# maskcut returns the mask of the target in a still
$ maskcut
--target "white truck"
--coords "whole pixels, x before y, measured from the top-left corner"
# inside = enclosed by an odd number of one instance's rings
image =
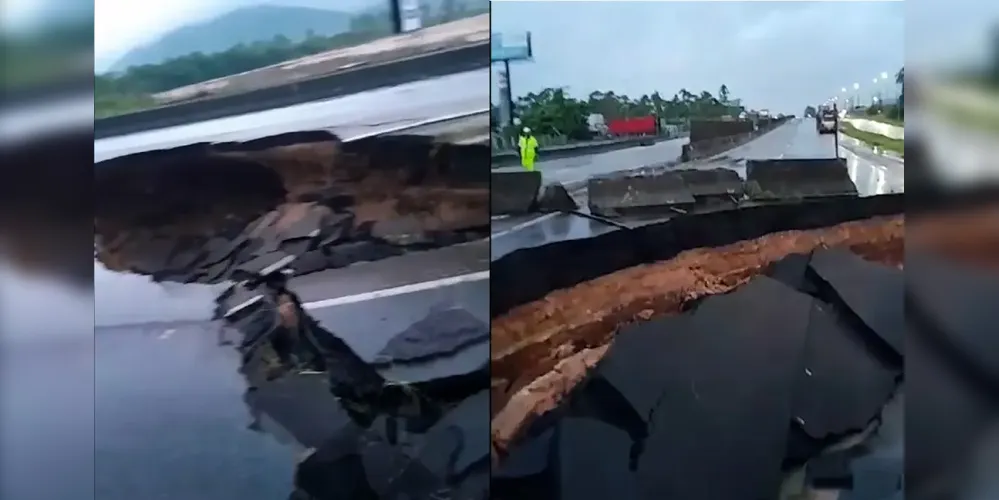
[[[838,126],[838,117],[835,107],[827,107],[825,106],[820,108],[816,114],[816,126],[819,134],[836,133]]]

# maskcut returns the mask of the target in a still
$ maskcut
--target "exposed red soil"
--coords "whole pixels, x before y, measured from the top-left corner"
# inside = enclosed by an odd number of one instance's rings
[[[704,248],[687,251],[670,260],[629,268],[562,290],[555,291],[537,301],[517,307],[492,321],[492,347],[493,405],[492,438],[494,450],[499,455],[535,417],[553,408],[603,355],[616,332],[624,325],[660,316],[678,314],[689,300],[729,291],[763,272],[766,267],[790,254],[805,253],[821,248],[845,248],[866,259],[900,267],[904,258],[905,237],[904,216],[895,216],[845,223],[823,229],[777,233],[719,248]]]
[[[454,172],[464,169],[487,170],[484,165],[453,164],[449,146],[398,137],[345,143],[335,139],[276,146],[255,151],[192,153],[189,158],[181,154],[175,160],[150,162],[138,156],[132,165],[122,161],[112,166],[102,166],[95,186],[99,201],[95,216],[98,258],[108,269],[127,270],[152,245],[162,246],[162,241],[216,235],[225,227],[246,224],[275,208],[288,212],[287,223],[300,219],[293,214],[306,211],[310,201],[336,199],[342,210],[353,214],[355,227],[371,223],[373,235],[391,242],[402,234],[460,231],[489,225],[489,194],[487,182],[456,182]]]

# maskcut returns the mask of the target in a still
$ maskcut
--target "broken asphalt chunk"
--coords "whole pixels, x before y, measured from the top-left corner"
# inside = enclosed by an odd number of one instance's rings
[[[651,431],[639,464],[642,490],[647,498],[669,498],[731,500],[775,498],[781,484],[781,467],[792,417],[792,397],[798,374],[803,370],[806,335],[812,299],[770,278],[758,277],[731,293],[708,298],[695,310],[685,330],[671,332],[683,338],[671,351],[662,353],[661,363],[667,367],[656,380],[647,381],[660,387],[662,395],[650,421]]]
[[[644,484],[640,485],[638,480],[639,476],[632,467],[633,442],[626,432],[599,420],[590,418],[566,417],[559,422],[558,457],[559,471],[558,482],[560,489],[557,500],[589,500],[656,498],[656,493],[647,490]],[[660,475],[670,469],[660,469]],[[688,498],[680,496],[659,498]]]
[[[299,256],[315,249],[315,244],[318,243],[313,237],[302,237],[283,240],[277,245],[281,252],[286,254]]]
[[[449,308],[431,311],[428,315],[391,339],[382,350],[375,362],[379,364],[396,363],[406,363],[449,354],[474,343],[485,341],[489,336],[489,326],[462,308]]]
[[[798,381],[793,407],[794,420],[812,439],[821,440],[862,431],[879,415],[895,390],[900,372],[882,362],[868,346],[863,337],[864,332],[851,330],[829,305],[813,300],[808,325],[804,370],[797,375]]]
[[[811,254],[791,254],[773,263],[768,269],[765,275],[777,280],[794,289],[812,296],[817,296],[818,290],[814,281],[814,276],[809,275],[809,266],[811,259]]]
[[[251,277],[270,273],[262,273],[266,270],[275,266],[285,260],[294,257],[282,252],[275,252],[259,256],[233,270],[234,279],[245,279]]]
[[[594,369],[587,384],[591,385],[595,379],[602,379],[614,389],[586,392],[599,400],[599,394],[605,394],[611,390],[616,390],[631,408],[618,408],[614,410],[620,413],[636,412],[637,418],[647,425],[650,417],[657,406],[662,393],[662,388],[651,382],[669,376],[670,369],[663,363],[662,354],[673,350],[678,344],[683,342],[682,333],[688,331],[690,316],[683,315],[642,322],[624,328],[615,338],[607,352]],[[609,401],[592,401],[593,404],[609,404]]]
[[[246,393],[244,399],[253,414],[267,415],[266,419],[260,419],[261,430],[271,434],[286,444],[294,444],[306,448],[316,448],[343,431],[349,424],[348,416],[330,392],[325,374],[297,374],[263,382],[253,390]]]
[[[844,250],[834,249],[815,251],[810,263],[810,268],[831,287],[842,303],[860,319],[893,353],[900,360],[904,355],[905,322],[904,317],[904,296],[905,278],[901,270],[865,260],[854,254]]]

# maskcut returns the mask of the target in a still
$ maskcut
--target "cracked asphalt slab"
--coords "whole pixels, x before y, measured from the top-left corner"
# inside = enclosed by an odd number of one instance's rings
[[[150,497],[200,499],[282,499],[290,490],[295,449],[247,428],[251,418],[241,397],[246,387],[238,372],[239,358],[235,350],[217,345],[217,325],[204,321],[179,322],[97,328],[96,361],[96,425],[98,498],[117,499]],[[352,283],[349,290],[336,290],[337,278],[326,275],[327,293],[313,287],[322,283],[317,280],[302,285],[309,314],[345,341],[363,357],[370,360],[396,335],[434,310],[458,306],[486,323],[488,316],[488,280],[482,277],[399,295],[361,297],[357,295],[387,290],[373,268],[368,278],[377,281],[365,287]],[[329,305],[314,302],[345,297],[355,300]],[[362,279],[365,274],[348,268],[351,283]],[[393,373],[404,380],[413,374],[402,369]],[[488,359],[486,350],[477,354],[480,363]]]
[[[595,261],[585,242],[508,257],[523,262],[534,252],[535,265],[565,268],[550,270],[550,276],[589,276],[599,268],[627,268],[613,284],[608,275],[583,286],[564,289],[544,301],[554,323],[563,322],[573,307],[585,308],[601,320],[587,330],[584,321],[568,321],[591,333],[591,338],[573,337],[572,345],[593,345],[603,328],[614,329],[617,322],[596,304],[624,285],[627,272],[634,285],[627,296],[648,308],[620,333],[594,369],[576,388],[551,381],[551,388],[567,394],[565,401],[526,429],[522,452],[517,443],[508,458],[518,472],[506,474],[503,499],[529,496],[540,472],[562,486],[560,496],[577,498],[584,492],[633,491],[636,498],[659,498],[664,491],[685,491],[690,498],[743,498],[747,490],[759,489],[753,497],[774,498],[783,479],[781,462],[802,463],[827,446],[827,438],[863,431],[896,389],[901,365],[896,337],[902,309],[891,305],[901,293],[901,226],[896,220],[876,244],[857,248],[864,260],[844,250],[817,250],[813,255],[793,255],[766,267],[765,276],[735,282],[707,291],[708,297],[674,310],[669,301],[702,296],[691,289],[672,292],[669,284],[687,281],[682,272],[670,274],[668,261],[628,268],[623,252],[607,264]],[[835,249],[844,235],[862,245],[870,243],[868,232],[884,231],[877,222],[866,222],[865,231],[843,228],[821,237]],[[533,317],[534,303],[502,315],[499,327],[494,318],[493,334],[508,340],[518,328],[515,317]],[[633,235],[652,254],[671,255],[673,246],[667,233],[654,237],[652,233]],[[711,249],[703,249],[692,261],[723,276],[726,258],[710,259]],[[499,375],[510,375],[514,358],[520,356],[522,371],[535,364],[526,347],[521,355],[509,350]],[[556,465],[536,456],[549,450],[575,458]],[[659,304],[640,297],[655,282],[662,282]],[[766,255],[782,256],[780,236],[774,235]],[[538,326],[550,335],[538,346],[561,344],[547,324]],[[867,326],[844,322],[840,314],[858,314]],[[897,488],[902,462],[894,460],[892,487]],[[524,281],[526,287],[546,286],[543,276]],[[760,440],[756,446],[732,449],[730,443]],[[674,239],[697,238],[693,233],[677,228]],[[545,399],[543,385],[523,392]],[[545,441],[550,430],[561,437],[545,445],[530,443]],[[662,475],[662,462],[671,463],[676,474]],[[785,242],[797,246],[806,239],[788,236]],[[622,318],[634,304],[619,303]],[[726,485],[704,479],[725,475]],[[602,460],[586,459],[600,448]],[[660,405],[669,406],[670,412],[649,410]],[[617,462],[605,457],[620,449]],[[650,267],[664,268],[657,279]],[[781,369],[775,358],[791,364]],[[638,417],[627,418],[631,406]],[[677,358],[663,364],[663,356]],[[725,339],[712,339],[721,331]]]
[[[525,431],[528,438],[517,445],[516,458],[504,467],[505,478],[502,486],[494,484],[494,491],[498,498],[524,498],[537,493],[538,481],[520,482],[530,474],[536,479],[541,471],[563,487],[560,493],[547,494],[547,497],[597,498],[612,494],[629,496],[632,492],[638,498],[651,491],[687,491],[691,497],[727,498],[724,488],[733,482],[742,482],[731,491],[731,498],[740,498],[748,489],[761,488],[759,496],[763,498],[777,494],[778,487],[783,490],[784,498],[826,498],[843,498],[886,499],[898,495],[901,482],[901,443],[899,438],[902,418],[899,411],[894,411],[898,404],[885,406],[889,397],[901,390],[896,377],[898,370],[892,367],[877,390],[873,390],[874,385],[864,382],[847,391],[856,395],[869,395],[866,413],[862,417],[855,411],[851,426],[856,433],[870,419],[883,412],[884,421],[874,434],[867,437],[866,451],[853,450],[861,456],[851,456],[852,471],[847,472],[858,487],[853,491],[840,485],[838,492],[818,491],[815,486],[816,478],[814,474],[795,486],[792,478],[782,476],[780,462],[785,447],[780,443],[768,448],[776,453],[765,473],[732,476],[732,466],[725,469],[726,484],[702,480],[713,475],[704,471],[720,466],[720,461],[706,459],[711,456],[732,455],[731,449],[720,453],[703,451],[700,446],[713,440],[716,433],[706,432],[690,439],[695,449],[682,453],[673,449],[682,435],[668,439],[671,445],[656,448],[659,452],[649,452],[653,439],[633,429],[635,422],[630,422],[621,411],[611,412],[619,417],[607,421],[599,409],[615,401],[611,389],[597,388],[595,382],[591,391],[583,387],[572,391],[569,397],[578,403],[562,405],[541,417],[538,424]],[[589,248],[586,242],[602,235],[605,241],[613,233],[621,233],[618,229],[602,223],[567,214],[546,214],[548,215],[493,218],[492,240],[494,267],[498,260],[526,261],[533,252],[537,259],[556,259],[546,265],[550,267],[566,266],[577,268],[591,265],[584,262],[583,247]],[[811,121],[791,121],[751,142],[710,159],[676,167],[703,169],[723,167],[734,170],[745,179],[745,160],[781,159],[832,158],[836,154],[835,137],[818,135]],[[846,158],[850,176],[863,197],[904,191],[904,168],[902,164],[858,149],[848,148],[841,144],[839,153]],[[643,419],[663,420],[656,425],[648,422],[648,434],[670,434],[671,429],[679,432],[702,425],[710,425],[711,419],[692,416],[703,410],[691,409],[691,419],[684,423],[677,422],[681,418],[677,410],[687,404],[677,401],[670,405],[673,410],[660,417],[659,412],[645,413],[638,411]],[[641,467],[641,459],[635,464],[636,439],[643,443],[638,445],[638,453],[683,456],[676,467],[690,467],[689,473],[664,476]],[[578,188],[584,179],[592,175],[585,165],[596,163],[595,157],[585,161],[575,160],[580,164],[579,176],[573,177],[570,168],[557,169],[558,182],[569,183],[571,193],[582,206],[586,206],[586,190]],[[698,387],[692,393],[689,387],[691,370],[696,371],[696,366],[677,375],[677,385],[669,398],[681,399],[694,393],[695,400],[702,392],[713,401],[702,403],[706,406],[719,405],[730,399],[727,395],[720,401],[710,396],[708,387]],[[814,429],[814,425],[822,421],[821,412],[804,409],[809,407],[805,399],[797,398],[798,409],[788,415],[796,415]],[[806,357],[814,358],[817,351],[826,355],[845,356],[852,352],[848,342],[835,349],[829,346],[816,351],[814,346],[808,347]],[[670,330],[670,335],[656,335],[646,341],[676,342],[676,330],[684,328],[681,319],[675,318],[680,323],[659,327]],[[665,219],[648,218],[644,220],[628,217],[620,220],[632,227],[653,227]],[[773,421],[778,423],[774,429],[775,443],[786,437],[787,425],[779,422],[795,422],[794,418],[788,416]],[[543,456],[548,450],[561,450],[560,456],[574,458],[562,461],[559,467],[551,467]],[[630,398],[641,392],[638,388],[628,391],[627,387],[638,386],[625,380],[616,387]],[[626,367],[643,372],[645,381],[650,371],[635,367],[640,364],[633,355],[624,361]],[[612,165],[606,165],[599,174],[640,167],[644,164],[633,164],[616,168]],[[680,351],[685,349],[672,344],[671,348],[653,349],[647,345],[639,350],[646,353],[651,349],[658,353]],[[568,240],[580,240],[580,252],[573,253],[569,245],[549,245]],[[738,314],[734,308],[727,313],[705,314],[705,318],[730,318]],[[716,300],[721,308],[722,297],[697,304],[682,311],[696,311]],[[594,461],[589,455],[605,457],[615,454],[616,449],[622,459],[616,463],[605,459]],[[742,378],[747,373],[759,374],[767,370],[757,369],[742,370],[733,368],[732,372],[743,373],[734,377]],[[703,364],[704,356],[695,356],[691,350],[686,359],[695,365]],[[705,456],[704,465],[691,465],[690,457]],[[801,331],[810,331],[815,328],[835,329],[833,323],[817,325]],[[716,366],[711,376],[700,377],[710,382],[721,376]],[[733,332],[737,327],[722,327],[716,325],[709,330]],[[543,282],[543,277],[525,278],[524,287],[536,281]],[[753,467],[760,466],[758,452],[754,452],[751,462]],[[762,411],[763,406],[740,405],[738,411],[747,411],[748,406]],[[701,354],[711,350],[712,342],[701,346]],[[801,438],[797,437],[789,445],[796,445],[801,453]],[[880,357],[876,349],[861,357]],[[648,456],[649,463],[659,463],[667,458],[660,456],[658,461]],[[567,374],[574,369],[567,364],[560,369]],[[567,274],[582,273],[586,271],[562,269]],[[606,259],[617,261],[626,257],[621,254]],[[542,165],[541,169],[545,174],[545,182],[549,182],[549,174]],[[706,333],[692,333],[691,337],[704,337]],[[757,427],[755,433],[759,439],[764,433]],[[696,316],[696,312],[687,312],[681,317]],[[572,256],[557,257],[561,252],[569,252]],[[755,314],[765,308],[761,304],[755,308]],[[559,271],[553,269],[546,274],[559,275]],[[815,293],[805,287],[799,293]],[[849,412],[841,412],[837,418],[843,419]],[[577,344],[587,344],[585,339],[577,339]],[[568,481],[556,479],[570,476],[574,479]],[[683,359],[671,364],[678,366],[683,365]],[[663,158],[651,163],[660,163],[670,160]],[[594,268],[618,265],[611,263],[599,267],[594,263]],[[778,301],[787,307],[789,299]],[[748,321],[734,321],[743,327]],[[834,384],[848,382],[841,380],[828,382]],[[820,363],[811,367],[821,371]],[[662,235],[665,241],[671,240],[669,235]],[[649,249],[651,253],[668,251]],[[566,435],[575,435],[576,439],[567,439]],[[565,387],[557,382],[551,382],[554,386]],[[513,254],[519,249],[528,249],[524,252]],[[702,479],[688,481],[689,477],[697,477]],[[743,362],[748,356],[737,356]],[[816,335],[814,340],[829,335]],[[790,397],[776,399],[787,402]],[[765,361],[769,367],[773,368],[771,361]],[[640,329],[641,321],[633,329]],[[563,283],[555,288],[565,288]],[[759,359],[771,359],[767,355]],[[744,483],[736,477],[744,477]],[[526,482],[532,485],[524,489]],[[592,403],[582,402],[588,398]],[[724,414],[735,414],[730,410]],[[835,416],[835,412],[824,417]],[[620,400],[625,407],[629,404]],[[799,420],[798,425],[806,425]],[[641,336],[636,332],[633,337]]]
[[[251,420],[241,396],[246,386],[237,372],[240,360],[234,349],[218,346],[218,325],[207,321],[217,286],[186,284],[161,285],[138,277],[105,272],[97,289],[98,314],[111,315],[109,300],[103,293],[119,295],[121,303],[137,304],[130,318],[143,324],[97,327],[96,425],[98,498],[117,499],[143,498],[153,495],[194,500],[283,498],[290,491],[295,449],[246,428]],[[291,280],[291,289],[300,295],[309,314],[343,339],[364,358],[372,360],[391,338],[435,310],[459,306],[486,324],[488,320],[488,246],[483,242],[432,252],[418,253],[309,275]],[[404,381],[415,374],[403,368],[392,373]],[[469,355],[485,362],[489,348]]]
[[[146,255],[145,276],[135,273],[134,263],[110,270],[99,260],[94,263],[97,335],[97,497],[111,499],[159,497],[198,500],[242,500],[282,498],[290,493],[295,451],[272,437],[246,429],[251,420],[242,396],[246,385],[238,374],[239,356],[230,346],[218,346],[220,325],[210,322],[215,296],[238,276],[238,267],[250,274],[279,261],[281,255],[302,253],[306,257],[294,262],[300,272],[288,285],[322,327],[340,336],[365,359],[374,360],[391,338],[438,311],[459,307],[484,324],[488,316],[488,242],[474,228],[488,223],[472,221],[463,237],[447,238],[442,230],[431,229],[431,240],[401,252],[390,247],[411,243],[412,225],[390,224],[373,232],[391,245],[342,245],[334,250],[336,220],[311,200],[283,205],[276,213],[265,211],[250,223],[232,221],[229,237],[198,258],[166,245],[132,253]],[[95,142],[95,161],[146,150],[205,141],[242,141],[309,128],[329,129],[346,138],[406,128],[431,135],[449,135],[477,125],[478,117],[468,118],[471,102],[480,106],[488,73],[481,72],[381,89],[339,99],[145,133],[106,139]],[[389,373],[402,380],[460,368],[462,364],[487,362],[488,345],[414,368],[393,366]],[[164,263],[192,265],[201,261],[201,277],[176,272]],[[462,116],[451,123],[434,121],[450,112]],[[465,165],[478,162],[471,157],[458,161]],[[487,173],[488,160],[480,166]]]

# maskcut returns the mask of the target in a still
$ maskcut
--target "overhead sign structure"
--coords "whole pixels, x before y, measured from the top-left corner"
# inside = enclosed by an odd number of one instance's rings
[[[510,78],[510,62],[532,60],[533,56],[530,31],[517,35],[505,35],[498,33],[491,33],[491,63],[502,63],[503,67],[498,79],[499,87],[499,93],[502,97],[499,103],[500,122],[512,126],[516,124]]]
[[[408,32],[418,30],[422,28],[422,14],[420,8],[420,0],[396,0],[400,2],[402,22],[401,31],[404,32]]]
[[[491,62],[504,62],[526,60],[532,59],[533,55],[532,51],[531,36],[530,32],[526,32],[518,35],[504,35],[500,33],[491,33]]]

